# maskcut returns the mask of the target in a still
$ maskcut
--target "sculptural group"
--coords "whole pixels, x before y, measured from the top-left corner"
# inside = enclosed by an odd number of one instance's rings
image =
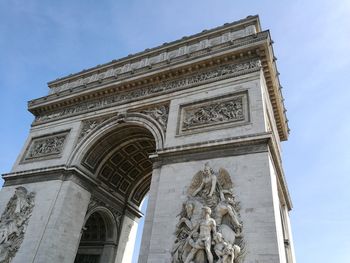
[[[235,201],[235,197],[233,193],[233,184],[229,174],[225,169],[221,168],[217,173],[206,163],[204,169],[196,174],[193,178],[187,193],[188,195],[187,200],[183,203],[183,207],[177,224],[175,233],[176,237],[172,252],[172,263],[237,263],[242,262],[244,255],[244,243],[242,233],[242,224],[239,213],[239,203]]]
[[[29,193],[26,188],[22,187],[17,187],[13,196],[9,201],[4,211],[1,216],[0,221],[0,263],[9,263],[15,255],[21,244],[23,240],[25,231],[34,206],[34,199],[35,195],[33,192]]]

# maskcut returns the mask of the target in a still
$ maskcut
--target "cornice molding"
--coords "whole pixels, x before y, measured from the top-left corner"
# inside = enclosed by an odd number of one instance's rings
[[[155,77],[153,81],[159,81],[171,78],[168,73],[178,67],[180,71],[172,75],[183,75],[194,70],[198,70],[200,67],[196,66],[190,70],[183,68],[182,64],[189,63],[193,64],[195,59],[201,59],[201,61],[213,58],[213,56],[219,54],[224,51],[229,51],[231,52],[246,46],[255,44],[262,41],[266,41],[269,37],[269,32],[267,31],[257,33],[233,40],[224,42],[214,48],[212,47],[182,55],[178,59],[166,60],[137,69],[129,70],[122,72],[116,73],[117,69],[113,68],[105,69],[106,71],[111,70],[108,74],[105,71],[98,73],[86,76],[91,78],[88,83],[80,83],[72,84],[72,86],[53,89],[56,90],[47,96],[32,100],[27,103],[30,110],[43,105],[47,104],[52,101],[60,100],[65,97],[71,96],[76,93],[80,93],[84,91],[91,91],[96,87],[100,88],[108,84],[118,85],[125,84],[125,86],[119,86],[117,90],[124,89],[129,89],[152,82],[151,78],[156,74],[161,73],[159,77]],[[239,59],[242,59],[245,54],[240,52],[237,56],[234,56],[235,63],[239,63]],[[213,62],[200,65],[203,67],[213,66]],[[167,73],[160,72],[165,69]],[[127,81],[131,83],[128,85],[125,82]],[[147,76],[145,74],[152,75],[152,77]],[[220,64],[216,60],[216,64]],[[141,83],[139,78],[142,78]],[[145,81],[148,77],[150,78],[146,81]]]
[[[126,57],[116,60],[112,60],[111,62],[88,69],[50,82],[48,84],[50,88],[54,89],[58,87],[65,88],[71,88],[79,83],[80,79],[86,77],[97,76],[97,80],[106,77],[103,73],[112,68],[122,72],[132,71],[141,67],[147,67],[162,61],[167,61],[183,55],[189,54],[202,49],[211,48],[217,45],[239,38],[256,33],[261,31],[259,18],[256,14],[255,16],[249,16],[243,19],[230,23],[225,23],[224,25],[189,36],[185,36],[180,39],[152,48],[148,48],[141,52],[131,54]],[[62,85],[69,84],[65,87],[62,87]],[[146,59],[148,61],[142,61]]]
[[[44,123],[55,120],[61,119],[66,117],[110,107],[154,96],[162,95],[167,93],[189,88],[211,82],[229,78],[254,72],[261,70],[261,62],[257,59],[253,59],[253,60],[236,64],[228,64],[217,67],[214,67],[209,70],[195,73],[182,78],[176,78],[155,84],[153,84],[139,88],[113,94],[108,94],[101,97],[85,101],[77,102],[70,106],[63,107],[56,110],[46,111],[37,115],[33,125]]]
[[[262,63],[262,67],[279,134],[280,140],[287,140],[289,132],[288,122],[279,80],[272,43],[269,31],[261,31],[259,20],[258,16],[252,16],[242,20],[216,28],[151,49],[147,49],[143,52],[78,73],[49,83],[51,89],[53,93],[47,96],[28,102],[28,108],[37,118],[33,125],[39,124],[69,116],[76,115],[80,113],[71,114],[74,110],[70,107],[74,104],[85,104],[81,107],[90,107],[82,112],[94,111],[103,107],[90,106],[90,102],[104,97],[113,97],[124,92],[132,94],[149,86],[158,86],[176,79],[186,78],[195,72],[199,72],[228,63],[240,63],[245,60],[259,58]],[[125,103],[145,98],[141,96],[124,102]],[[119,104],[108,103],[108,107]],[[51,120],[42,120],[46,118]],[[41,116],[44,116],[40,121]]]
[[[234,156],[238,155],[268,152],[271,156],[276,169],[279,185],[280,183],[286,205],[290,211],[292,208],[292,203],[289,192],[281,161],[280,154],[278,149],[276,140],[271,132],[263,132],[265,133],[254,134],[250,135],[196,143],[173,147],[169,147],[162,150],[158,150],[155,154],[150,156],[156,167],[156,168],[168,163],[173,163],[191,160],[200,160],[216,157]],[[37,169],[7,173],[2,176],[5,181],[4,187],[19,184],[39,182],[51,180],[60,180],[64,181],[69,180],[74,182],[91,192],[101,192],[103,194],[109,193],[108,189],[101,188],[99,181],[92,177],[88,176],[77,167],[69,167],[62,165],[60,166],[54,166]],[[112,196],[121,207],[125,202],[124,198],[116,193]],[[130,210],[134,210],[133,207],[135,207],[132,203],[128,202],[128,206]]]
[[[44,182],[56,180],[63,181],[70,181],[75,183],[90,192],[94,196],[106,201],[109,200],[108,203],[121,211],[125,210],[139,218],[142,213],[138,210],[137,206],[124,197],[110,191],[110,189],[106,189],[102,187],[100,182],[94,178],[88,176],[77,167],[68,167],[64,165],[59,166],[52,166],[43,168],[20,171],[9,173],[3,174],[2,177],[5,182],[3,187],[27,184],[31,183]]]

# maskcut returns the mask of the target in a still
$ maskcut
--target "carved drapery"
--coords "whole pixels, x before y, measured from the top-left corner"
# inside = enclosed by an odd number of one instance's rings
[[[175,233],[176,237],[172,252],[172,263],[212,263],[216,262],[225,263],[242,263],[245,253],[245,245],[242,233],[243,225],[241,221],[239,212],[240,208],[239,202],[236,201],[233,192],[233,185],[229,173],[222,167],[217,173],[206,164],[203,170],[198,172],[193,178],[190,186],[187,192],[187,199],[183,205],[179,220],[177,224]]]
[[[11,262],[22,243],[24,238],[29,219],[31,216],[34,205],[35,192],[28,193],[27,189],[23,187],[17,187],[14,194],[7,204],[4,212],[2,213],[0,221],[0,263],[7,263]]]

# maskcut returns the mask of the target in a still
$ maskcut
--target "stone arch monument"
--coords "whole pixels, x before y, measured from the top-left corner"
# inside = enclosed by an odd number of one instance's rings
[[[288,213],[292,206],[281,163],[281,142],[288,139],[288,125],[269,31],[262,31],[257,15],[209,30],[92,68],[48,83],[50,91],[48,95],[28,102],[28,109],[35,116],[28,138],[11,171],[3,176],[5,183],[0,193],[0,262],[22,263],[73,262],[109,263],[130,262],[137,223],[141,216],[140,205],[147,192],[149,198],[139,260],[140,263],[163,262],[184,263],[295,262]]]

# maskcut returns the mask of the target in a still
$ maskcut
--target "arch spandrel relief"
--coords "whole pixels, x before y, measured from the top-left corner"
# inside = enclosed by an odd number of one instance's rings
[[[179,215],[179,220],[176,226],[175,235],[175,242],[172,249],[172,263],[202,263],[206,262],[211,263],[242,263],[245,255],[245,241],[242,233],[243,227],[239,212],[240,205],[235,196],[233,190],[233,183],[229,174],[223,167],[215,171],[206,163],[204,169],[196,173],[193,177],[187,192],[187,198],[182,207],[182,210]]]
[[[2,214],[0,220],[0,263],[10,263],[19,249],[23,241],[25,232],[34,207],[34,203],[35,193],[33,192],[28,193],[27,189],[21,186],[16,188],[15,193],[8,202],[4,212]]]

